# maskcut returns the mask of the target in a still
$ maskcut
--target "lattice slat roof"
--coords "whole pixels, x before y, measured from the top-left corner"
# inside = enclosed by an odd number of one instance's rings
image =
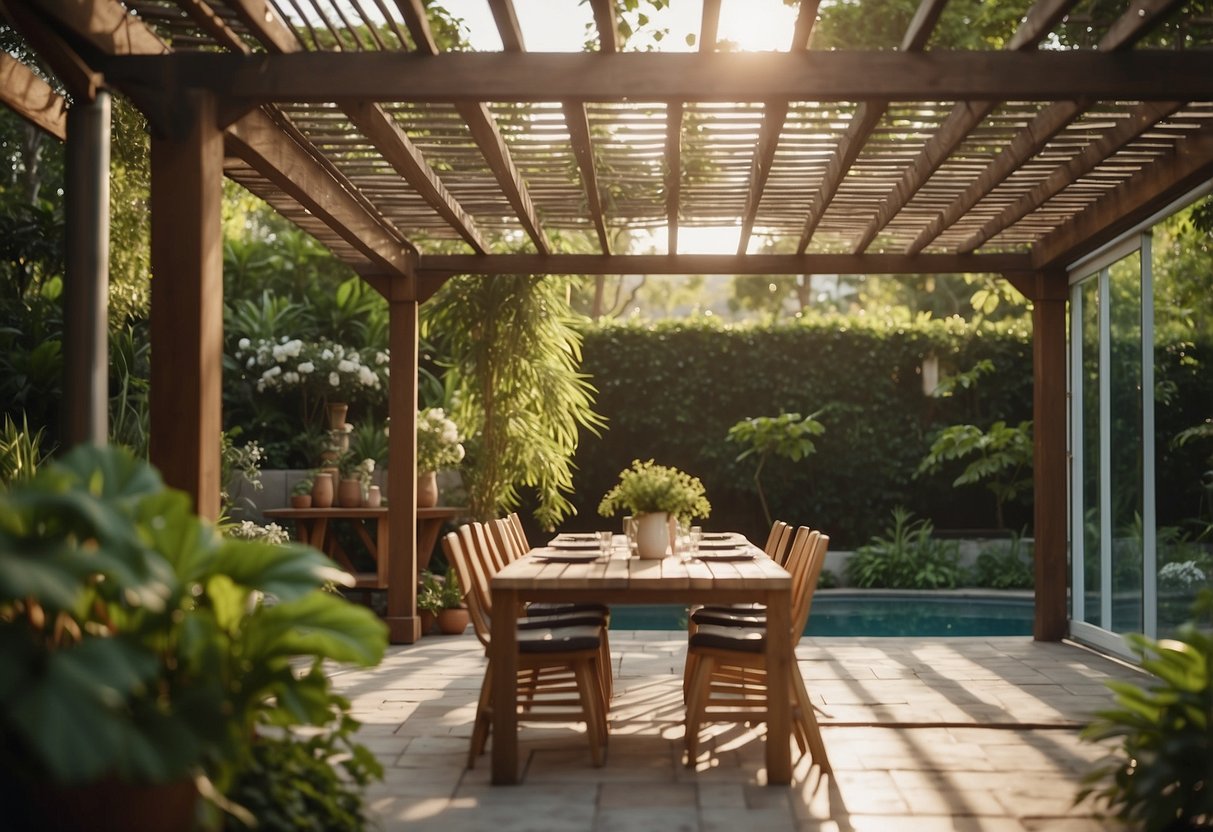
[[[707,54],[720,3],[706,2],[701,55],[588,55],[584,64],[526,53],[510,0],[488,0],[502,29],[503,60],[439,54],[418,0],[48,0],[38,5],[46,25],[86,49],[107,76],[156,118],[166,100],[192,84],[211,88],[231,112],[228,175],[263,198],[363,273],[390,273],[404,251],[418,269],[558,271],[574,261],[545,257],[581,234],[574,250],[608,246],[619,231],[685,227],[741,226],[750,250],[804,251],[805,257],[780,262],[807,270],[954,270],[1019,264],[1021,270],[1055,268],[1095,247],[1115,230],[1213,173],[1213,31],[1202,3],[1133,0],[1116,20],[1090,26],[1089,48],[1061,50],[1051,34],[1065,14],[1094,21],[1089,1],[1023,1],[1024,24],[1004,53],[916,54],[947,4],[925,0],[898,53],[868,53],[864,63],[848,63],[851,53],[821,53],[807,36],[817,2],[803,2],[793,50],[766,70],[750,70],[743,56]],[[315,172],[306,187],[332,190],[364,229],[356,234],[285,185],[275,158]],[[1136,44],[1164,21],[1180,25],[1169,60]],[[692,264],[722,271],[756,268],[724,257]],[[614,3],[594,2],[595,20],[609,30]],[[159,54],[167,69],[131,65],[131,56]],[[552,0],[553,14],[573,11],[578,0]],[[332,62],[300,61],[308,55],[333,55]],[[664,271],[691,264],[670,256]],[[398,252],[376,250],[386,239]]]

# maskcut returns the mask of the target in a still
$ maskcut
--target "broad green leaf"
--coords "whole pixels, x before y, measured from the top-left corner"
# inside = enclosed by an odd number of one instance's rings
[[[318,591],[298,599],[259,609],[250,619],[243,635],[247,658],[254,662],[275,656],[309,655],[336,661],[372,665],[380,660],[386,645],[386,628],[382,621],[368,609],[354,605],[335,595]]]
[[[331,560],[314,548],[300,544],[277,545],[258,542],[227,539],[219,546],[215,554],[213,567],[215,571],[229,576],[240,585],[264,592],[282,601],[290,601],[303,596],[321,587],[328,581],[344,585],[352,585],[352,577],[335,566]]]

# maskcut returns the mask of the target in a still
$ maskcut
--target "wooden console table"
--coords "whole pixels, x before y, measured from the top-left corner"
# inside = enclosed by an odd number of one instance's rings
[[[389,564],[391,553],[388,526],[388,507],[371,507],[351,508],[332,507],[299,509],[287,508],[265,510],[263,514],[267,519],[288,520],[294,523],[298,539],[324,552],[343,568],[355,576],[357,589],[384,589],[388,587]],[[417,573],[427,567],[440,530],[446,520],[465,515],[468,510],[464,507],[437,506],[428,508],[417,508]],[[376,572],[357,571],[352,560],[330,529],[330,520],[350,521],[358,536],[375,559]],[[376,531],[373,539],[368,527],[373,520]]]

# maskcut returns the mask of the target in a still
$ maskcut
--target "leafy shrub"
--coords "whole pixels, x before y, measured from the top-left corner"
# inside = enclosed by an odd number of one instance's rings
[[[977,556],[972,575],[972,582],[975,586],[996,589],[1028,589],[1034,586],[1033,550],[1025,543],[1022,534],[1014,534],[1005,546],[1000,546],[996,551],[984,551]]]
[[[1093,741],[1120,738],[1120,754],[1111,762],[1099,767],[1086,777],[1076,803],[1090,796],[1106,805],[1119,819],[1147,832],[1176,832],[1209,828],[1213,823],[1213,629],[1213,591],[1204,590],[1194,609],[1194,618],[1203,618],[1204,629],[1192,620],[1180,626],[1173,639],[1153,640],[1137,633],[1125,636],[1143,668],[1156,677],[1147,689],[1127,682],[1111,681],[1106,683],[1115,694],[1116,708],[1098,712],[1096,720],[1083,731],[1084,740]]]
[[[957,543],[936,540],[932,537],[934,526],[928,518],[913,520],[913,513],[900,506],[893,510],[893,525],[885,530],[886,537],[877,536],[869,543],[859,548],[847,563],[847,574],[851,584],[864,588],[928,589],[954,588],[962,577]]]
[[[226,816],[225,830],[232,832],[254,829],[264,832],[356,832],[367,827],[362,790],[374,779],[382,779],[382,767],[369,750],[352,740],[358,723],[346,715],[336,728],[308,739],[290,736],[260,737],[253,743],[249,759],[237,775],[226,797],[248,812],[250,824],[233,814]]]

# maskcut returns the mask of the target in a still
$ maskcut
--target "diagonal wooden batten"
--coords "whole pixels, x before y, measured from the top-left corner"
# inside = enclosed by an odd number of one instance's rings
[[[526,49],[520,25],[512,0],[487,0],[502,41],[504,51],[522,52]]]
[[[0,51],[0,103],[7,106],[33,126],[62,141],[67,139],[67,106],[64,98],[42,79],[17,59],[6,53]]]
[[[947,161],[973,130],[999,105],[997,101],[983,102],[958,102],[940,126],[939,130],[924,146],[915,160],[904,172],[901,179],[889,194],[853,249],[856,254],[864,252],[883,228],[903,209],[943,163]],[[1065,15],[1078,0],[1038,0],[1029,11],[1007,46],[1008,50],[1033,50]]]
[[[597,232],[602,253],[610,255],[611,251],[602,207],[590,134],[590,130],[585,105],[579,102],[566,102],[563,106],[563,113],[569,130],[571,143],[580,171],[587,199],[587,206]]]
[[[698,47],[700,51],[714,51],[718,40],[718,36],[721,5],[721,0],[703,0]]]
[[[987,241],[1031,213],[1151,128],[1155,124],[1172,115],[1183,106],[1183,102],[1147,102],[1139,105],[1097,140],[1089,144],[1076,156],[1057,168],[1044,180],[984,225],[959,247],[960,253],[971,253]]]
[[[788,114],[789,104],[782,101],[765,104],[763,121],[752,163],[746,205],[743,213],[737,253],[742,255],[746,252],[762,197],[779,144],[779,140]],[[806,50],[817,12],[820,0],[802,0],[789,51]]]
[[[867,140],[886,111],[888,100],[863,101],[856,109],[836,152],[829,162],[826,172],[810,206],[797,248],[798,255],[805,252],[817,227],[837,192],[840,185],[857,158]],[[922,51],[944,7],[946,0],[922,0],[915,13],[900,45],[900,52],[913,52]]]
[[[234,32],[214,9],[211,4],[202,0],[176,0],[178,5],[194,20],[201,29],[209,34],[220,44],[234,51],[247,54],[251,51],[246,43]]]
[[[522,226],[539,252],[545,254],[550,252],[551,246],[543,229],[524,180],[516,166],[495,119],[484,102],[456,102],[456,108],[466,123],[488,166]],[[404,18],[405,23],[418,51],[430,56],[437,56],[440,51],[429,26],[425,9],[420,0],[396,0]]]
[[[1030,124],[1017,134],[970,186],[928,224],[906,250],[907,254],[917,254],[989,194],[1025,162],[1042,151],[1047,144],[1089,106],[1091,102],[1084,100],[1054,102],[1039,112]],[[1098,43],[1099,52],[1125,51],[1178,4],[1179,0],[1137,0],[1113,25]]]
[[[666,163],[665,178],[667,225],[667,253],[676,256],[678,249],[679,219],[681,196],[682,162],[682,126],[685,106],[679,101],[667,105],[666,153],[665,158]]]
[[[589,0],[600,41],[600,51],[607,53],[620,52],[620,40],[618,28],[618,20],[615,12],[613,0]]]

